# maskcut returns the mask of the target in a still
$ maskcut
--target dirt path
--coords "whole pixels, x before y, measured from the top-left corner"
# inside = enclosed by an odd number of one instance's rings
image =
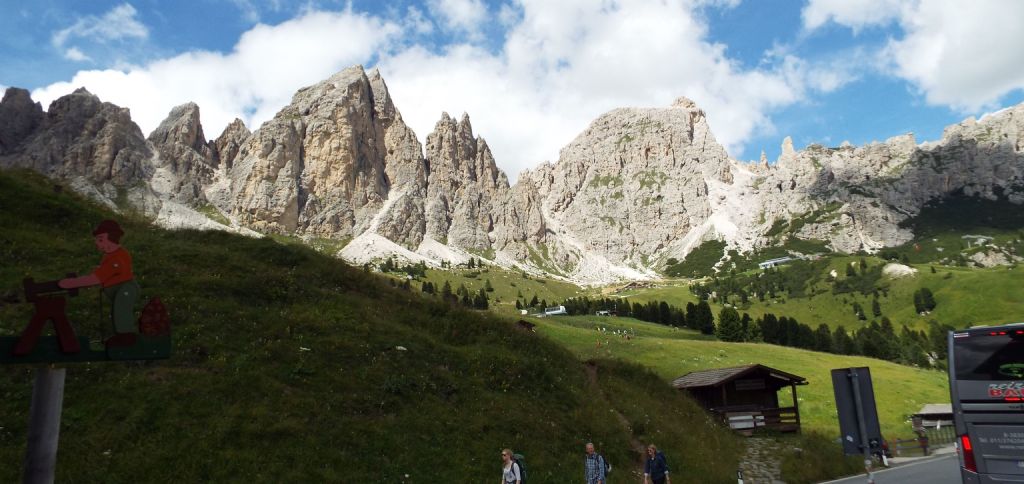
[[[638,476],[642,475],[644,463],[643,459],[645,446],[636,436],[633,432],[632,427],[627,418],[613,406],[598,381],[598,368],[596,364],[592,362],[586,362],[584,366],[587,376],[588,381],[600,395],[603,400],[608,403],[609,408],[622,426],[629,432],[630,438],[630,444],[636,454],[637,458],[635,464],[634,471]]]
[[[744,484],[785,484],[781,479],[781,472],[780,453],[784,447],[774,440],[769,438],[750,437],[746,439],[747,447],[746,453],[742,459],[740,466],[744,479]]]

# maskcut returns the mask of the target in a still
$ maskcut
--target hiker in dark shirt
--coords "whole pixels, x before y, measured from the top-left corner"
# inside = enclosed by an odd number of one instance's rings
[[[656,446],[652,444],[647,447],[647,458],[645,462],[644,473],[644,484],[670,484],[669,469],[664,454],[658,451]]]

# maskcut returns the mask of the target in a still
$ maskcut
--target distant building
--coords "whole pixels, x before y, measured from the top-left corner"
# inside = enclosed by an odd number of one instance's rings
[[[972,247],[972,240],[975,246],[982,246],[987,244],[993,241],[993,238],[991,237],[980,235],[969,235],[971,234],[962,236],[962,239],[967,240],[968,248]]]
[[[545,308],[544,313],[546,316],[557,315],[564,315],[568,314],[566,308],[563,306],[557,306],[553,307]]]
[[[785,257],[777,258],[764,261],[759,263],[759,269],[766,269],[774,267],[793,261],[795,258],[787,256]]]
[[[916,413],[911,416],[915,427],[934,428],[953,426],[953,414],[952,405],[947,402],[942,404],[926,404]]]

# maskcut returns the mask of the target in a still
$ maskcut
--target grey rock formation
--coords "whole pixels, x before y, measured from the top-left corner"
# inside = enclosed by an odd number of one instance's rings
[[[1024,203],[1024,104],[949,127],[939,141],[919,145],[910,133],[861,147],[812,145],[798,151],[786,137],[778,160],[748,163],[731,160],[712,133],[702,109],[683,97],[667,108],[622,108],[603,114],[561,152],[558,160],[521,173],[516,185],[510,186],[485,141],[474,133],[468,114],[457,121],[444,113],[423,146],[402,119],[379,72],[355,66],[297,92],[289,105],[252,133],[237,119],[213,142],[205,138],[196,104],[181,105],[145,140],[125,109],[103,102],[83,89],[54,101],[45,113],[21,89],[9,89],[0,105],[0,166],[29,167],[50,175],[72,179],[83,192],[109,200],[121,195],[114,187],[132,187],[126,198],[165,223],[204,217],[187,207],[211,202],[236,225],[264,231],[353,241],[347,255],[377,257],[392,252],[410,258],[466,258],[469,253],[486,254],[502,264],[552,272],[583,283],[653,276],[669,257],[681,259],[707,239],[725,240],[729,249],[747,251],[797,238],[820,240],[839,252],[870,251],[907,242],[915,236],[903,223],[932,201],[956,193]],[[999,255],[976,256],[980,265],[1009,263],[1016,259]]]
[[[159,156],[155,164],[158,169],[165,169],[169,172],[166,176],[171,180],[168,191],[176,199],[183,202],[201,202],[205,200],[203,188],[212,182],[216,167],[217,160],[215,144],[206,139],[201,125],[199,105],[189,103],[173,108],[166,119],[147,137],[155,148]]]
[[[41,105],[33,102],[28,91],[20,88],[8,88],[5,92],[3,98],[0,102],[0,155],[14,152],[19,145],[37,129],[45,117]]]
[[[229,170],[232,168],[235,159],[242,145],[252,134],[241,119],[236,118],[225,128],[221,134],[214,142],[214,149],[217,159],[217,166]]]
[[[42,121],[30,135],[18,144],[15,151],[0,158],[0,166],[30,168],[51,176],[66,178],[82,177],[92,183],[103,184],[109,182],[122,187],[128,187],[146,178],[143,162],[152,155],[139,128],[131,119],[128,109],[102,102],[94,95],[81,88],[56,100],[49,107]],[[28,126],[33,122],[5,120],[3,125]]]
[[[704,112],[687,99],[681,97],[671,108],[617,109],[601,116],[561,152],[559,160],[522,175],[519,183],[532,185],[532,189],[514,188],[518,212],[505,211],[504,223],[528,221],[528,225],[501,230],[501,249],[508,249],[510,241],[526,239],[536,254],[546,257],[569,276],[586,278],[599,276],[584,271],[607,269],[583,263],[589,254],[597,254],[611,264],[643,270],[654,265],[656,257],[684,255],[694,241],[686,237],[693,232],[699,240],[712,228],[706,224],[713,213],[708,187],[733,183],[732,166],[724,149],[716,141],[708,126]],[[530,196],[535,191],[541,198],[538,203]],[[516,248],[515,253],[520,256],[527,250]]]
[[[427,182],[426,219],[426,236],[463,249],[487,250],[492,247],[488,233],[494,230],[493,215],[498,203],[504,201],[509,188],[507,177],[497,167],[491,151],[484,140],[474,136],[468,114],[464,114],[458,123],[444,112],[426,142],[426,157],[429,162],[429,173]]]
[[[360,65],[343,71],[320,83],[300,90],[290,104],[254,133],[239,149],[230,172],[232,201],[230,212],[246,225],[261,231],[295,233],[322,237],[345,238],[354,237],[379,224],[385,203],[394,185],[415,183],[423,164],[420,146],[394,108],[379,77],[372,83]],[[398,206],[408,212],[387,217],[390,224],[417,225],[416,203],[403,203]],[[417,242],[416,234],[396,233],[390,234],[410,244]]]

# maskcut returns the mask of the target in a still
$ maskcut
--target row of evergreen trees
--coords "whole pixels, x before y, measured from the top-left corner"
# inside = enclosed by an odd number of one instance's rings
[[[833,330],[823,323],[815,329],[808,325],[786,316],[777,317],[770,312],[755,320],[745,313],[741,316],[733,307],[725,307],[720,311],[715,333],[718,338],[724,341],[740,342],[744,341],[761,342],[844,355],[861,355],[911,365],[929,367],[932,361],[946,360],[947,346],[946,334],[954,327],[933,321],[929,322],[929,332],[915,331],[904,326],[898,334],[888,317],[881,317],[881,323],[874,320],[866,326],[849,333],[843,326]]]
[[[718,313],[717,324],[707,301],[702,300],[697,303],[688,303],[684,310],[663,301],[636,302],[631,304],[627,299],[592,299],[583,297],[568,299],[562,303],[570,315],[587,315],[609,310],[619,316],[631,317],[649,322],[697,330],[705,334],[713,334],[722,341],[737,342],[760,342],[844,355],[861,355],[911,365],[927,367],[935,360],[946,360],[946,333],[953,327],[932,321],[928,332],[911,330],[905,327],[897,332],[889,319],[883,316],[880,323],[874,320],[866,326],[850,333],[843,326],[831,331],[826,324],[820,324],[816,329],[793,318],[769,313],[755,320],[747,313],[740,314],[734,307],[725,307]]]
[[[591,299],[587,297],[566,299],[562,304],[570,315],[591,315],[599,311],[608,311],[618,316],[631,317],[648,322],[670,326],[690,328],[709,335],[715,333],[715,327],[713,314],[708,302],[703,300],[696,304],[688,303],[685,309],[671,305],[664,301],[649,301],[645,303],[635,302],[631,304],[626,298],[620,299]]]
[[[473,293],[462,284],[453,292],[451,284],[446,280],[441,289],[437,290],[434,284],[429,281],[424,281],[421,286],[422,292],[433,295],[439,295],[443,300],[453,304],[460,304],[465,307],[475,309],[485,310],[489,308],[489,299],[486,288],[481,288],[478,292]]]

